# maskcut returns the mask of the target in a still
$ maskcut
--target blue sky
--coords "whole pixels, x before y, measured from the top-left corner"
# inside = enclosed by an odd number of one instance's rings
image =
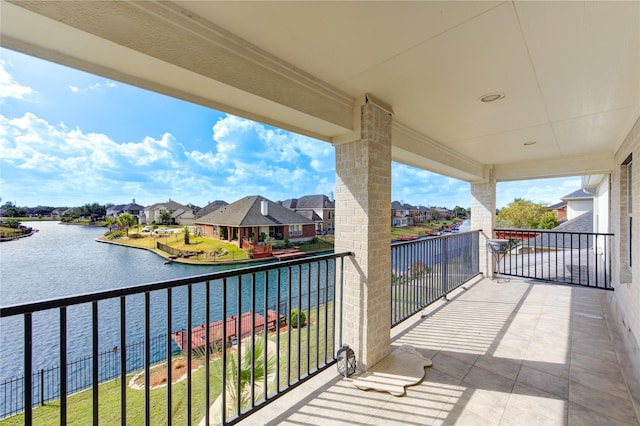
[[[135,199],[138,204],[148,205],[170,199],[202,206],[217,199],[232,202],[247,195],[262,195],[275,201],[317,193],[331,194],[335,184],[335,150],[330,144],[106,79],[8,50],[0,49],[0,197],[21,206],[75,206],[93,202],[122,204]],[[470,205],[470,184],[397,163],[392,164],[392,199],[416,205],[453,207]],[[580,178],[499,183],[497,205],[501,207],[518,197],[551,204],[580,187]]]

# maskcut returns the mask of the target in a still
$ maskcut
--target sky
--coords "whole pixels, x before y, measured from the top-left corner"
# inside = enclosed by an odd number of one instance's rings
[[[224,200],[230,203],[248,195],[261,195],[275,201],[315,194],[333,195],[335,183],[335,151],[331,144],[131,86],[5,49],[0,49],[0,204],[10,201],[18,206],[79,206],[87,203],[124,204],[133,201],[144,206],[169,200],[203,206],[215,200]],[[470,183],[393,162],[392,167],[392,200],[417,205],[445,207],[470,207]],[[558,203],[561,197],[580,188],[580,177],[498,183],[497,207],[501,208],[517,197],[547,204]]]

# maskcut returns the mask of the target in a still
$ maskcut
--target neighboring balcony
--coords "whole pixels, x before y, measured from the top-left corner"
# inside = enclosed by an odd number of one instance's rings
[[[0,424],[64,424],[81,418],[88,423],[155,424],[345,424],[638,424],[640,388],[625,369],[629,362],[608,312],[611,291],[506,276],[499,267],[496,281],[482,277],[479,272],[480,231],[392,244],[390,287],[392,349],[408,344],[433,361],[420,384],[408,387],[404,396],[356,389],[351,383],[355,376],[345,379],[336,375],[336,354],[342,343],[343,264],[351,261],[348,252],[284,262],[1,309],[2,321],[13,321],[16,332],[16,356],[23,360],[23,368],[14,380],[0,385],[0,404],[4,410]],[[39,342],[31,340],[40,326],[49,331],[54,360],[67,368],[40,369]],[[81,364],[67,356],[78,318],[87,338],[89,356]],[[518,263],[536,264],[540,250],[519,250]],[[166,368],[168,358],[184,367],[178,372]],[[513,237],[509,251],[523,245]],[[110,324],[115,332],[116,348],[111,332],[104,330]],[[612,237],[597,235],[593,242]],[[164,321],[153,319],[158,311]]]

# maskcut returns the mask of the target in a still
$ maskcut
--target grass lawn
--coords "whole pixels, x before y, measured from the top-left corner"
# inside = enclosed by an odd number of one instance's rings
[[[22,235],[22,231],[20,229],[5,227],[0,227],[0,232],[3,236],[8,237],[17,236]]]
[[[324,319],[325,307],[321,306],[319,310],[313,309],[308,313],[307,326],[300,329],[292,329],[289,334],[284,327],[280,333],[280,370],[279,379],[281,388],[285,388],[288,383],[294,383],[316,370],[316,358],[321,367],[326,357],[332,357],[333,328],[331,322],[333,315],[333,304],[330,302],[327,313],[330,325],[327,329]],[[99,424],[120,424],[120,379],[99,385]],[[67,423],[71,425],[82,425],[89,424],[92,417],[92,390],[87,390],[67,397]],[[192,373],[192,421],[195,425],[205,416],[205,369],[201,368]],[[127,388],[127,423],[135,425],[144,424],[144,391]],[[172,384],[172,424],[186,424],[186,380]],[[151,424],[167,424],[166,405],[167,387],[150,390],[150,402]],[[42,425],[59,425],[59,401],[53,401],[41,407],[33,408],[33,424]],[[215,358],[210,361],[210,405],[221,394],[221,358]],[[0,421],[1,426],[24,424],[24,415],[20,414]],[[291,352],[289,368],[287,368],[287,348]],[[269,339],[276,343],[276,333],[270,333]],[[275,389],[271,383],[270,394]],[[128,382],[134,374],[130,374],[127,378]],[[324,342],[330,342],[329,348]]]
[[[317,242],[313,243],[312,242],[304,243],[297,245],[299,247],[300,251],[307,252],[326,250],[332,250],[334,247],[334,236],[330,235],[326,236],[317,236]]]
[[[437,231],[441,227],[452,224],[455,221],[451,220],[440,220],[432,222],[426,223],[414,226],[396,227],[392,227],[391,232],[391,239],[396,240],[400,236],[405,236],[422,237],[426,235],[430,231]]]
[[[167,235],[155,235],[148,233],[140,233],[141,238],[121,238],[114,240],[110,240],[103,236],[98,239],[105,241],[113,241],[127,246],[155,249],[157,242],[168,245],[173,248],[185,251],[200,252],[204,253],[191,257],[190,261],[210,262],[214,261],[244,260],[248,259],[247,253],[236,245],[212,238],[190,236],[190,245],[184,245],[184,236],[182,232]],[[212,254],[218,248],[222,248],[227,251],[227,255],[214,257]],[[136,226],[129,229],[129,235],[137,234]],[[174,229],[181,231],[183,227],[179,227]]]

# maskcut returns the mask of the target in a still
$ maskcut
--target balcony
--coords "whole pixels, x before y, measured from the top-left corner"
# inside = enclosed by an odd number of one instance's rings
[[[240,424],[294,424],[315,425],[338,424],[381,424],[426,425],[436,424],[487,425],[563,424],[592,425],[616,424],[635,425],[640,423],[640,384],[624,374],[629,360],[620,344],[620,336],[608,315],[609,291],[517,279],[504,283],[477,277],[449,295],[449,302],[441,301],[392,330],[392,347],[408,344],[433,361],[421,383],[406,388],[406,396],[395,397],[385,393],[359,390],[347,379],[340,378],[332,368],[245,420]]]
[[[17,320],[23,339],[16,339],[16,353],[23,358],[23,376],[0,386],[0,402],[5,416],[24,411],[5,420],[30,424],[65,423],[77,417],[79,410],[96,424],[109,421],[157,423],[216,424],[315,424],[338,423],[373,424],[638,424],[640,384],[632,378],[630,355],[625,352],[615,322],[610,320],[611,291],[510,277],[509,281],[485,279],[478,273],[480,231],[392,244],[391,311],[391,350],[408,344],[433,361],[421,383],[407,388],[404,397],[357,389],[351,383],[357,375],[346,379],[337,376],[335,355],[343,340],[343,264],[352,261],[344,254],[328,255],[21,306],[1,308],[2,320]],[[50,349],[57,361],[68,368],[34,371],[40,355],[32,339],[38,327],[54,327],[59,333]],[[86,318],[91,354],[84,364],[67,358],[74,327],[69,313]],[[154,387],[153,372],[166,371],[167,358],[186,362],[186,380],[174,383],[170,372],[164,386]],[[271,348],[246,359],[248,375],[237,369],[237,356],[263,338]],[[114,325],[120,350],[100,352],[100,347],[113,345],[104,327]],[[161,325],[164,335],[154,335],[158,323],[149,316],[158,311],[167,316]],[[305,313],[301,328],[289,321],[294,308]],[[520,262],[535,259],[536,250],[526,250],[532,257],[519,253]],[[228,395],[245,388],[243,403]],[[273,371],[262,374],[258,371],[271,362]],[[191,367],[203,362],[205,374]],[[130,342],[137,331],[143,342]],[[176,323],[186,327],[176,332]]]

